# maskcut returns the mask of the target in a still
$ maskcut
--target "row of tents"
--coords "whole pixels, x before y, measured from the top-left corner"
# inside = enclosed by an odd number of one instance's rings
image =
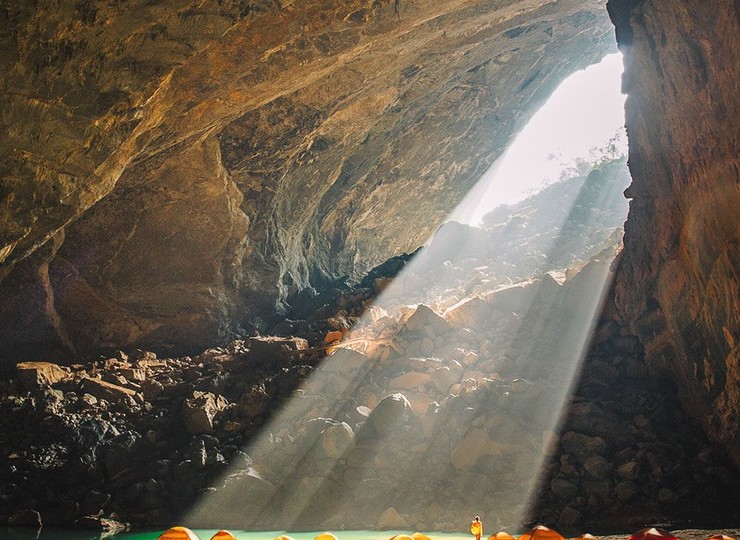
[[[499,532],[488,537],[488,540],[567,540],[556,531],[539,524],[520,536],[515,537],[505,532]],[[679,540],[676,536],[665,530],[653,527],[640,530],[631,535],[628,540]],[[186,527],[178,526],[169,529],[160,535],[157,540],[201,540],[194,532]],[[389,540],[431,540],[431,538],[418,532],[411,535],[401,534],[392,536]],[[221,530],[212,536],[210,540],[238,540],[233,534],[225,530]],[[314,540],[338,540],[334,534],[327,532],[317,534]],[[721,534],[712,535],[706,540],[736,540],[732,537]],[[599,540],[596,536],[586,533],[574,540]],[[291,536],[281,535],[273,540],[294,540]]]

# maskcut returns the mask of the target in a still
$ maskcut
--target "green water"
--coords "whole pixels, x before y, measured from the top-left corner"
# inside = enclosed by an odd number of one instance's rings
[[[0,537],[4,540],[99,540],[104,537],[113,540],[156,540],[163,530],[148,532],[130,532],[108,537],[88,531],[74,531],[45,528],[38,530],[23,528],[0,528]],[[286,533],[285,531],[274,531],[252,532],[233,530],[229,531],[239,540],[272,540],[282,534],[288,534],[296,540],[313,540],[319,532]],[[330,531],[340,540],[387,540],[396,534],[404,533],[409,534],[415,531]],[[425,533],[433,540],[472,540],[472,535],[444,533]],[[201,540],[208,540],[218,531],[195,529],[194,531]]]

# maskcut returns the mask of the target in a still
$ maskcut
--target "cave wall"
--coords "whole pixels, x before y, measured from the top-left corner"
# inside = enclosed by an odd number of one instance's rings
[[[349,274],[358,274],[389,257],[417,248],[438,225],[565,75],[596,61],[615,46],[603,0],[401,1],[265,1],[131,2],[125,4],[89,0],[48,2],[41,5],[6,3],[0,13],[6,31],[0,38],[1,91],[0,186],[0,356],[12,362],[29,358],[71,359],[72,354],[138,346],[171,353],[207,344],[278,314],[282,302],[297,289]]]
[[[683,404],[718,446],[724,447],[735,464],[740,467],[740,331],[740,174],[740,101],[740,63],[740,9],[734,0],[699,2],[687,0],[656,1],[612,0],[607,5],[615,25],[619,46],[625,56],[626,123],[629,141],[629,166],[634,181],[625,193],[631,200],[623,253],[616,279],[616,302],[622,316],[644,345],[647,363],[654,374],[667,375],[676,383]]]

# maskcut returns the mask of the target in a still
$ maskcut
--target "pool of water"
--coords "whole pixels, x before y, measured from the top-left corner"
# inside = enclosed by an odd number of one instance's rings
[[[43,528],[39,530],[24,528],[0,528],[0,538],[10,540],[99,540],[103,538],[109,538],[113,540],[156,540],[163,530],[144,532],[130,532],[117,535],[111,537],[88,531]],[[288,534],[296,540],[314,540],[315,536],[324,531],[314,532],[288,533],[284,531],[265,531],[259,532],[231,530],[230,532],[239,540],[272,540],[282,534]],[[340,540],[387,540],[396,534],[404,533],[409,534],[415,531],[330,531]],[[472,535],[448,533],[425,533],[433,540],[472,540]],[[194,531],[201,540],[209,540],[218,531],[195,529]]]

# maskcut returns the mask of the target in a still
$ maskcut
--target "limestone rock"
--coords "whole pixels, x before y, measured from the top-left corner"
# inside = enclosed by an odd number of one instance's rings
[[[112,402],[124,400],[131,398],[137,398],[138,394],[135,390],[114,384],[98,379],[84,378],[81,383],[80,388],[85,392],[99,399],[104,399]]]
[[[263,384],[256,385],[245,391],[240,400],[240,408],[243,414],[250,418],[258,416],[267,411],[272,398],[267,393]]]
[[[592,437],[578,433],[572,432],[565,432],[562,436],[560,441],[564,451],[574,455],[582,462],[586,461],[591,457],[598,454],[603,454],[606,449],[606,443],[601,437]]]
[[[47,362],[21,362],[16,367],[17,375],[19,383],[25,388],[31,390],[44,386],[50,386],[62,380],[68,376],[68,371],[55,364]]]
[[[479,297],[461,300],[459,303],[449,308],[445,313],[445,318],[454,326],[470,328],[477,328],[486,324],[491,314],[491,305]]]
[[[380,401],[370,414],[365,425],[375,433],[380,435],[388,433],[397,428],[404,423],[412,411],[411,405],[405,396],[401,393],[394,393]]]
[[[266,337],[258,337],[250,338],[247,342],[249,352],[247,357],[249,362],[262,366],[280,366],[289,365],[295,358],[294,353],[307,348],[308,344],[305,339],[296,337],[284,338],[272,336]]]
[[[532,281],[520,283],[498,289],[486,295],[484,299],[496,310],[510,312],[523,312],[529,309],[533,301],[538,290],[538,282]]]
[[[408,528],[408,523],[398,512],[395,508],[389,507],[382,513],[375,524],[375,528],[379,530],[402,530]]]
[[[505,4],[482,4],[473,9],[459,0],[425,3],[399,2],[399,17],[389,16],[387,3],[337,2],[227,2],[207,0],[192,10],[171,2],[135,1],[125,9],[100,0],[54,6],[53,15],[19,3],[8,12],[2,37],[2,118],[0,183],[13,197],[0,206],[0,356],[24,360],[46,347],[61,358],[65,352],[142,347],[188,352],[244,326],[262,327],[293,292],[346,275],[357,276],[392,256],[413,251],[429,237],[552,90],[566,75],[595,61],[614,46],[611,26],[601,4],[533,2],[524,13]],[[35,299],[30,316],[23,314],[30,296]]]
[[[442,336],[450,330],[450,324],[433,310],[424,304],[420,304],[405,324],[405,328],[410,332],[425,333],[432,336]]]
[[[213,430],[213,421],[216,415],[225,408],[228,404],[227,400],[221,396],[217,396],[209,392],[200,392],[196,391],[190,399],[186,400],[183,404],[183,409],[185,425],[188,432],[192,434],[211,433]]]
[[[621,317],[643,344],[649,371],[667,374],[676,384],[683,405],[716,443],[728,450],[737,468],[740,464],[740,423],[736,420],[740,405],[740,375],[738,347],[740,343],[740,284],[737,247],[740,237],[737,209],[740,205],[737,171],[740,165],[736,126],[740,108],[734,83],[740,75],[738,64],[732,56],[713,53],[736,41],[739,29],[735,3],[729,0],[701,4],[700,9],[690,0],[679,0],[670,11],[662,9],[658,2],[609,1],[607,7],[616,28],[617,41],[626,54],[623,91],[629,94],[625,117],[630,146],[629,165],[633,183],[624,194],[631,199],[629,217],[625,228],[624,249],[616,274],[615,303]],[[666,128],[654,131],[658,118]],[[633,370],[634,376],[642,376],[642,370]],[[710,159],[703,148],[712,148]]]
[[[583,463],[583,467],[594,479],[607,479],[613,469],[613,468],[610,462],[601,456],[591,456]]]

